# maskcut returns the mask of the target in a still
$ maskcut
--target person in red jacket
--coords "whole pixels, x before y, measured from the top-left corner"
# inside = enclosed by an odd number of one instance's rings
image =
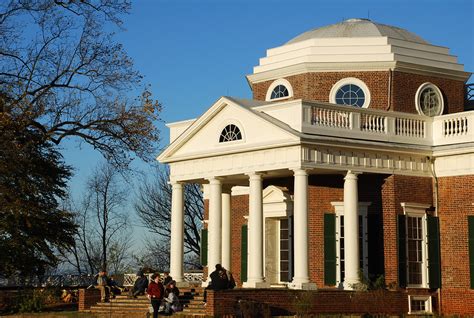
[[[153,318],[157,318],[158,317],[158,313],[161,302],[164,296],[164,287],[160,281],[160,274],[158,273],[154,273],[151,277],[151,281],[147,289],[147,296],[150,300],[153,308]]]

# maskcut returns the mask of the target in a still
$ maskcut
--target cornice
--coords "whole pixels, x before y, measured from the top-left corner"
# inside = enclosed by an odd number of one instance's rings
[[[452,70],[445,69],[399,61],[390,61],[388,62],[360,62],[338,63],[301,63],[277,69],[254,74],[250,74],[246,76],[249,85],[300,74],[309,73],[344,72],[352,72],[385,71],[394,70],[423,75],[433,76],[463,81],[465,82],[470,77],[471,73],[462,71]]]

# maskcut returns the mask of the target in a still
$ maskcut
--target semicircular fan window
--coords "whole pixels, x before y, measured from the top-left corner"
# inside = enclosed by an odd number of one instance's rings
[[[222,131],[220,135],[219,142],[226,142],[238,140],[242,140],[242,135],[240,130],[236,125],[230,124],[229,123]]]

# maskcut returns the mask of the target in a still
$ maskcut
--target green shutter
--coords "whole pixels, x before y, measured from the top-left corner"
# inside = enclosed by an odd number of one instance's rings
[[[397,221],[398,249],[398,278],[400,287],[406,287],[407,283],[407,264],[406,241],[406,215],[398,215]]]
[[[474,216],[468,216],[468,226],[469,250],[469,254],[470,274],[470,285],[471,289],[474,289]]]
[[[207,265],[208,247],[208,230],[203,228],[201,231],[201,247],[200,254],[201,264],[202,266],[206,266]]]
[[[332,286],[336,284],[336,238],[335,233],[336,231],[335,214],[324,214],[324,281],[325,285]]]
[[[242,224],[241,237],[241,282],[246,282],[247,280],[247,268],[248,248],[248,244],[247,246],[248,238],[248,229],[246,224],[244,224],[243,226]]]
[[[441,282],[440,259],[440,252],[439,229],[439,220],[437,217],[429,216],[428,214],[427,219],[428,250],[429,268],[429,288],[436,289],[441,287]]]

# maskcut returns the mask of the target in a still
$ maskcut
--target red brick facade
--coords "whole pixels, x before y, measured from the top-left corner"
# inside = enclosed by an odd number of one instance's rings
[[[470,315],[474,315],[474,291],[470,287],[467,222],[467,215],[474,215],[472,192],[474,188],[474,176],[438,178],[438,213],[440,222],[442,283],[440,307],[443,313]],[[394,287],[398,285],[398,264],[397,215],[403,213],[401,202],[424,204],[430,206],[436,206],[435,186],[434,178],[393,175],[361,174],[358,179],[359,202],[372,202],[367,211],[369,216],[379,217],[379,230],[369,235],[369,249],[374,248],[378,253],[375,257],[369,258],[369,273],[384,274],[386,283]],[[308,189],[309,207],[309,261],[310,279],[320,288],[333,288],[324,284],[324,234],[323,219],[325,213],[334,213],[333,201],[343,201],[343,175],[311,175],[309,179]],[[241,233],[242,225],[247,223],[245,216],[248,216],[248,195],[232,196],[232,228],[231,232],[232,256],[232,271],[238,286],[241,286]],[[292,178],[264,180],[264,188],[270,184],[288,187],[291,194],[293,190]],[[427,290],[406,289],[407,294],[427,294]],[[439,310],[437,298],[433,308]],[[405,294],[403,304],[409,302]]]
[[[383,110],[388,110],[412,113],[417,113],[415,105],[415,95],[417,90],[423,83],[430,82],[438,86],[443,93],[445,106],[444,110],[444,114],[460,112],[464,110],[464,82],[440,77],[414,74],[397,71],[363,71],[358,72],[329,72],[309,73],[301,74],[285,77],[292,85],[294,95],[293,99],[301,99],[314,101],[329,102],[329,96],[331,89],[335,83],[342,79],[349,77],[354,77],[359,79],[367,85],[371,95],[371,103],[369,108]],[[273,80],[252,84],[253,98],[257,100],[265,100],[268,88],[272,84]]]
[[[474,199],[473,195],[474,185],[474,175],[467,176],[447,177],[438,178],[438,200],[440,224],[441,264],[442,279],[441,298],[441,309],[443,313],[474,316],[474,290],[470,288],[469,256],[468,249],[468,229],[467,216],[474,216]]]

